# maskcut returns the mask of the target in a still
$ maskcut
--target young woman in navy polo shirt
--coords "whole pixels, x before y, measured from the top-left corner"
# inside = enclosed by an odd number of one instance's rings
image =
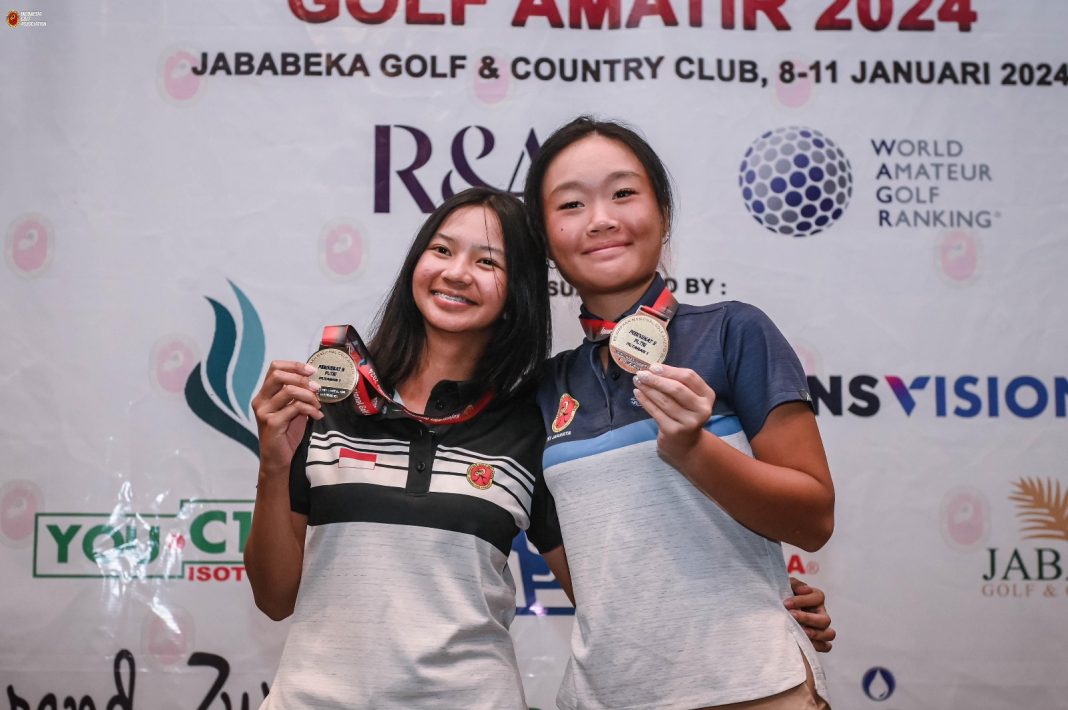
[[[825,708],[826,685],[810,639],[782,605],[790,593],[780,540],[813,552],[827,542],[833,527],[834,490],[801,365],[781,334],[759,309],[735,301],[700,307],[677,304],[657,271],[673,215],[669,177],[659,158],[642,138],[622,125],[580,117],[557,131],[543,144],[528,173],[525,196],[535,230],[547,236],[550,258],[583,299],[581,318],[587,337],[579,348],[556,356],[544,372],[539,399],[548,434],[543,470],[561,523],[576,605],[572,654],[557,701],[561,708],[691,708],[743,706],[748,709]],[[661,365],[655,349],[667,345]],[[621,320],[633,314],[646,325]],[[621,338],[609,335],[618,321]]]

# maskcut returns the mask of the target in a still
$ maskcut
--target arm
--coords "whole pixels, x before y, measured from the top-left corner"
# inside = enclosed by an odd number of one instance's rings
[[[815,649],[820,652],[829,652],[832,647],[832,642],[836,636],[836,631],[830,626],[831,620],[824,605],[825,601],[825,595],[821,589],[809,586],[800,580],[790,577],[790,583],[793,596],[786,599],[783,603],[811,640]]]
[[[827,541],[833,529],[834,492],[826,459],[813,412],[802,402],[788,402],[773,409],[751,443],[755,458],[745,455],[703,428],[711,415],[716,393],[691,369],[656,365],[635,377],[635,397],[658,424],[658,449],[661,456],[744,526],[764,536],[789,543],[811,552],[818,549]]]
[[[571,577],[567,560],[564,545],[559,546],[547,552],[543,552],[542,555],[548,565],[550,570],[561,586],[573,606],[575,606],[575,601],[572,586]]]
[[[282,620],[292,613],[301,577],[307,517],[291,511],[289,487],[290,465],[299,446],[309,417],[319,419],[323,416],[314,390],[318,387],[306,377],[315,369],[300,362],[276,361],[270,365],[264,384],[252,401],[259,431],[260,465],[253,521],[244,552],[246,570],[258,608],[274,620]]]

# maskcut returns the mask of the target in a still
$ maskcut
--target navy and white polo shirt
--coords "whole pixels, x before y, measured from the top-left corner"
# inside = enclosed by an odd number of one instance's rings
[[[398,413],[359,417],[350,401],[323,406],[324,420],[312,423],[304,445],[294,458],[290,487],[292,510],[309,516],[304,564],[296,605],[278,672],[263,708],[526,708],[509,628],[515,609],[515,589],[507,564],[512,538],[523,528],[539,550],[558,547],[561,539],[542,479],[541,460],[544,432],[537,407],[528,397],[490,404],[480,415],[459,424],[427,426]],[[427,412],[436,416],[458,412],[480,394],[462,383],[440,382],[431,393]]]
[[[823,674],[809,640],[781,603],[790,593],[780,544],[746,529],[657,455],[657,424],[633,399],[633,377],[611,361],[604,371],[596,343],[587,342],[554,358],[547,368],[538,397],[548,434],[543,464],[563,532],[577,605],[571,656],[557,700],[561,708],[663,709],[704,707],[767,697],[804,683],[806,675],[799,646],[813,668],[820,694],[826,696]],[[757,308],[735,301],[699,307],[682,305],[669,325],[670,348],[666,364],[696,370],[718,395],[706,429],[751,456],[749,440],[759,432],[769,412],[781,403],[809,400],[806,378],[795,354],[771,321]],[[639,303],[626,313],[653,303],[665,286],[659,275]]]

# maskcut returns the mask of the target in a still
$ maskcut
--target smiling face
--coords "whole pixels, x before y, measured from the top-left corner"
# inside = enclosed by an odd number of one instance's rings
[[[499,220],[493,211],[482,205],[459,207],[446,218],[416,263],[412,279],[412,290],[415,303],[424,319],[428,338],[445,335],[462,335],[472,339],[471,347],[484,347],[503,311],[507,290],[507,275],[505,269],[504,243]]]
[[[598,303],[613,304],[602,306],[624,308],[638,298],[654,277],[660,257],[665,230],[664,216],[642,163],[622,142],[592,133],[562,150],[549,165],[542,183],[544,217],[550,253],[562,275],[577,289],[586,305],[603,317],[613,317],[619,312],[598,312]]]

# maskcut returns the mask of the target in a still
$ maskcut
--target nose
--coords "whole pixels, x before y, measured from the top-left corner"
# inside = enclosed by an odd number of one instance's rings
[[[450,282],[458,284],[465,284],[469,282],[471,277],[469,266],[464,259],[458,258],[454,258],[449,260],[442,273],[443,278]]]
[[[588,227],[588,231],[592,234],[599,234],[611,231],[618,227],[618,222],[612,213],[610,206],[601,201],[597,201],[592,205],[593,209]]]

